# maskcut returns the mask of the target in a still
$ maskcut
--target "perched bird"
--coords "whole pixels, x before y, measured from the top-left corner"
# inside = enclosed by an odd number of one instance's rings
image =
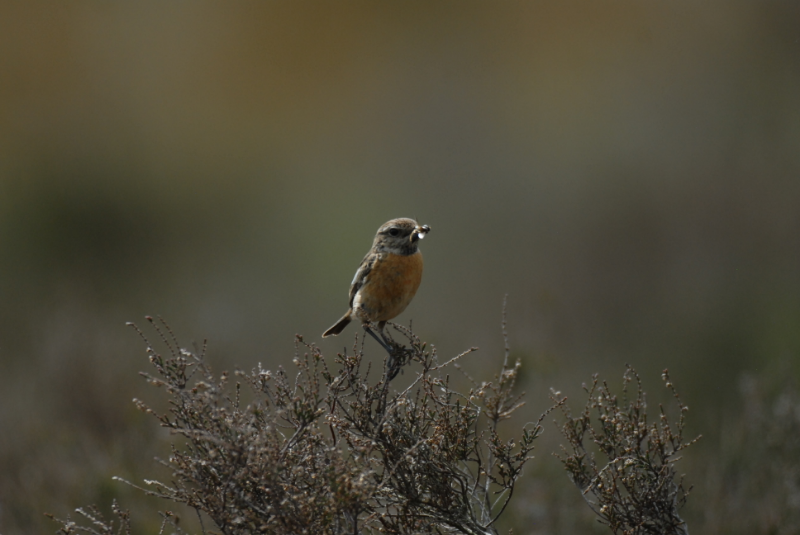
[[[418,248],[418,243],[430,231],[430,227],[407,218],[389,220],[378,229],[372,247],[362,261],[351,284],[349,294],[349,309],[335,324],[323,333],[322,337],[337,335],[354,319],[360,320],[366,329],[385,349],[391,353],[390,348],[371,331],[370,325],[375,324],[382,337],[385,323],[402,313],[411,301],[421,282],[423,267],[422,255]]]

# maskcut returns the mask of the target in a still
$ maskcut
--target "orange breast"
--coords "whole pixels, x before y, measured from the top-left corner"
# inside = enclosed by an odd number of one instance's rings
[[[402,313],[411,301],[415,294],[421,282],[423,267],[422,255],[419,251],[415,254],[406,256],[391,254],[387,254],[375,262],[364,284],[355,297],[353,307],[357,317],[371,321],[388,321]]]

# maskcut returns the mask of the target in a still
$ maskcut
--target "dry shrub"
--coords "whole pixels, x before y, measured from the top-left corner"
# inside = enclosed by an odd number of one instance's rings
[[[683,476],[677,478],[675,464],[680,458],[680,453],[701,437],[685,443],[683,435],[687,407],[683,404],[665,369],[662,375],[666,387],[671,391],[679,412],[678,422],[672,425],[662,405],[657,422],[648,422],[646,397],[638,374],[630,365],[623,376],[622,400],[614,395],[606,382],[600,383],[595,373],[591,387],[583,386],[589,397],[581,413],[574,418],[566,405],[562,405],[564,421],[561,431],[567,442],[558,456],[574,484],[579,488],[590,507],[615,534],[634,535],[688,535],[688,528],[677,511],[685,502],[690,490],[683,487]],[[631,382],[636,388],[629,392]]]
[[[519,439],[501,440],[497,426],[524,404],[513,390],[521,363],[508,364],[508,350],[499,374],[490,382],[477,384],[465,395],[451,388],[447,370],[474,348],[443,363],[408,329],[394,325],[395,331],[407,340],[407,347],[394,342],[381,372],[371,375],[358,339],[351,352],[338,353],[332,365],[317,348],[297,336],[293,371],[257,369],[215,376],[205,359],[205,349],[191,351],[181,347],[167,324],[148,319],[169,351],[162,355],[139,329],[155,372],[142,375],[169,395],[170,409],[162,414],[137,399],[136,404],[175,434],[170,457],[162,461],[172,473],[170,482],[146,481],[146,493],[189,506],[213,523],[213,531],[229,534],[261,533],[290,534],[444,533],[496,534],[495,522],[503,514],[539,434],[543,417],[522,429]],[[78,510],[90,525],[61,520],[61,533],[128,533],[131,520],[117,509],[118,522],[105,521],[97,510]],[[413,361],[416,376],[408,387],[396,392],[389,384],[401,367]],[[173,518],[166,516],[162,529],[180,530]]]

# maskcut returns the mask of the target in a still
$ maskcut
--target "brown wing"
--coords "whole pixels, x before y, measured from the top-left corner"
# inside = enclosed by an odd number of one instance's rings
[[[363,286],[370,271],[378,258],[378,255],[370,251],[363,259],[351,283],[351,286],[349,292],[349,306],[352,308],[354,298],[359,289]]]

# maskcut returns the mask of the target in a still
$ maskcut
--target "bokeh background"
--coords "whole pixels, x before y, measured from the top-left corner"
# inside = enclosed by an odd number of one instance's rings
[[[704,435],[680,466],[695,487],[685,514],[691,529],[701,533],[779,533],[797,519],[800,498],[797,449],[786,448],[779,467],[752,422],[769,420],[780,429],[800,420],[792,383],[800,372],[800,4],[793,2],[645,2],[641,1],[423,2],[48,2],[11,0],[0,3],[0,529],[4,535],[56,531],[44,511],[64,517],[76,507],[116,499],[134,511],[136,533],[157,532],[162,504],[110,479],[115,474],[137,482],[162,474],[152,457],[168,455],[168,436],[132,406],[133,396],[159,404],[159,395],[136,374],[148,367],[142,342],[124,322],[161,314],[185,345],[208,339],[211,365],[219,370],[290,364],[297,332],[331,355],[352,343],[356,328],[323,342],[319,336],[346,308],[348,285],[378,226],[392,217],[414,217],[434,229],[422,245],[427,264],[423,286],[411,307],[400,318],[446,357],[479,345],[465,368],[476,377],[489,377],[502,359],[501,310],[505,293],[512,355],[522,359],[528,403],[521,421],[533,420],[547,407],[550,386],[568,394],[574,407],[582,405],[580,385],[596,371],[615,385],[629,362],[641,373],[652,403],[666,398],[658,374],[667,367],[690,409],[689,432]],[[551,454],[560,438],[550,422],[507,523],[518,533],[603,533]]]

